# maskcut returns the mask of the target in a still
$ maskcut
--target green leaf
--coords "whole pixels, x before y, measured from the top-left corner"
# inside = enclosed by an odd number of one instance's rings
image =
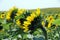
[[[53,23],[54,24],[60,25],[60,19],[56,19]]]
[[[15,19],[18,19],[26,17],[23,15],[19,15],[21,16],[16,16]]]
[[[10,23],[8,24],[3,24],[3,28],[7,30],[9,30],[9,27],[11,26],[8,26],[12,24]]]
[[[23,37],[23,39],[26,39],[27,38],[27,34],[24,34]]]

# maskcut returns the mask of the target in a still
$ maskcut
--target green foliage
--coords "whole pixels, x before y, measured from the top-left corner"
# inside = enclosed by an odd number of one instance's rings
[[[56,19],[53,23],[53,24],[60,25],[60,19]]]

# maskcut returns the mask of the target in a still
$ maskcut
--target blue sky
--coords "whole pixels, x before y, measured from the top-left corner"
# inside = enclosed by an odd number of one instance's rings
[[[0,0],[0,10],[4,11],[2,10],[7,10],[12,7],[15,6],[19,8],[31,9],[42,8],[47,8],[56,7],[60,7],[60,0]]]

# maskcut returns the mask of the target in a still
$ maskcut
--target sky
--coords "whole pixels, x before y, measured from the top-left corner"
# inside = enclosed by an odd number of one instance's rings
[[[45,8],[49,8],[56,7],[60,7],[60,0],[0,0],[0,11],[5,11],[9,9],[14,6],[16,6],[18,8],[31,9],[42,8],[40,9]]]

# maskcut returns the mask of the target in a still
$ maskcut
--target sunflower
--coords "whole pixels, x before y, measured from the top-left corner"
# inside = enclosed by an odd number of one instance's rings
[[[0,15],[0,18],[4,19],[5,15],[4,13]]]
[[[24,29],[24,32],[27,32],[28,30],[28,25],[32,24],[31,23],[27,21],[24,21],[23,25],[21,25],[21,21],[19,19],[15,21],[17,22],[16,23],[20,28]]]
[[[13,7],[7,12],[6,17],[6,19],[9,20],[12,18],[14,17],[12,17],[16,8],[17,7]]]
[[[26,32],[30,29],[27,28],[25,28],[24,32]]]
[[[28,27],[31,23],[28,21],[24,21],[23,26],[24,32],[27,32],[28,31]]]
[[[54,20],[53,16],[50,16],[49,18],[50,22],[52,20]]]
[[[34,18],[31,17],[33,16],[28,16],[26,19],[26,20],[31,22]]]
[[[26,20],[31,22],[32,21],[33,21],[36,16],[37,18],[37,15],[33,12],[30,14],[31,15],[27,17]]]
[[[11,16],[10,18],[11,14],[12,11],[8,11],[6,15],[6,19],[9,20],[11,19]]]
[[[31,25],[31,22],[35,20],[34,19],[38,17],[40,14],[40,9],[37,9],[36,12],[32,12],[26,13],[26,15],[23,14],[25,17],[28,13],[28,16],[24,18],[22,19],[24,20],[18,20],[20,19],[16,20],[16,23],[19,27],[20,25],[20,28],[24,29],[24,32],[27,32],[29,29],[29,25]],[[25,12],[21,10],[17,10],[19,11],[15,14],[18,16],[19,16],[23,13]],[[30,15],[30,13],[31,13],[31,14]]]
[[[16,16],[20,16],[23,12],[23,10],[19,9],[18,10],[16,14]]]
[[[29,21],[28,21],[24,21],[24,24],[22,25],[27,26],[31,24]]]
[[[24,9],[18,9],[17,13],[16,14],[15,19],[18,15],[18,17],[22,15],[23,14],[25,14],[23,13],[27,11]]]
[[[16,20],[16,23],[19,27],[21,24],[22,23],[18,20],[20,19]]]
[[[49,21],[48,28],[50,28],[52,23],[50,22]]]
[[[39,17],[40,13],[40,9],[38,8],[36,11],[36,15],[38,15]]]
[[[53,22],[55,20],[53,16],[51,16],[51,15],[46,18],[46,19],[48,22],[52,21]]]
[[[43,20],[42,22],[43,28],[45,26],[45,22]]]
[[[37,15],[33,12],[29,15],[31,16],[27,16],[26,20],[28,21],[24,21],[24,25],[23,23],[24,27],[23,28],[25,29],[24,32],[28,31],[29,26],[28,28],[28,26],[32,24],[31,23],[34,19],[36,16]]]
[[[10,14],[7,14],[6,17],[7,20],[10,20]]]

